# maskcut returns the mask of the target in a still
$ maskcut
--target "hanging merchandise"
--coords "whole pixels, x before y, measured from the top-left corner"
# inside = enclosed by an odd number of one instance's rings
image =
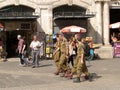
[[[117,57],[118,58],[119,57],[120,59],[120,42],[115,42],[114,45],[114,50],[113,57],[116,58]]]
[[[54,48],[53,41],[53,35],[49,34],[47,34],[46,37],[46,58],[50,59],[53,58],[53,46]]]

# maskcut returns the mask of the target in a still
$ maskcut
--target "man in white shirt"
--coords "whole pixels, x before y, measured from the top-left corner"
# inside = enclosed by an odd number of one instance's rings
[[[31,64],[33,64],[32,68],[39,67],[39,62],[38,58],[40,51],[41,44],[38,40],[38,38],[35,34],[33,37],[33,41],[31,42],[30,47],[32,50],[32,55],[33,63]]]

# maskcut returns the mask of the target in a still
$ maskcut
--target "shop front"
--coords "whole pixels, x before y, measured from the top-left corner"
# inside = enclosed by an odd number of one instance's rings
[[[110,42],[112,45],[114,49],[113,50],[113,57],[115,58],[116,57],[120,57],[120,18],[119,20],[120,16],[120,12],[119,14],[120,10],[120,1],[118,0],[112,0],[110,4],[110,27],[109,25],[110,29]]]
[[[120,9],[111,9],[110,12],[110,22],[111,24],[115,23],[120,22],[120,18],[119,20],[120,16],[120,13],[117,12],[120,12]],[[118,39],[120,40],[120,29],[118,28],[111,28],[110,31],[110,36],[114,36]],[[110,41],[111,43],[111,40]]]
[[[111,24],[115,23],[120,22],[120,18],[119,20],[120,16],[120,12],[119,14],[120,10],[120,1],[118,0],[113,0],[111,1],[110,12],[110,24]],[[118,28],[110,28],[110,42],[112,42],[111,36],[114,37],[116,37],[119,41],[120,39],[120,29]]]
[[[88,18],[90,18],[94,16],[94,14],[90,13],[85,13],[87,12],[85,8],[75,5],[70,6],[66,5],[62,5],[62,6],[57,7],[53,9],[53,33],[56,34],[54,33],[59,33],[61,29],[67,26],[72,26],[73,25],[77,26],[82,27],[88,30]]]
[[[11,5],[13,6],[8,6],[1,9],[0,10],[0,24],[1,22],[4,26],[3,30],[0,32],[1,36],[0,34],[2,42],[2,48],[6,51],[8,55],[7,57],[15,57],[17,56],[16,51],[18,42],[17,38],[17,34],[18,36],[20,33],[20,35],[25,37],[26,40],[28,45],[29,45],[32,38],[32,35],[37,32],[37,25],[36,27],[37,21],[35,20],[39,17],[35,15],[32,14],[36,11],[33,9],[25,6],[19,5],[20,6],[15,6]]]

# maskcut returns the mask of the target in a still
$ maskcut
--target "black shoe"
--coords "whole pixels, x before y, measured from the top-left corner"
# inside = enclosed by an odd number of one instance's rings
[[[85,79],[90,81],[91,83],[92,79],[93,76],[90,74],[89,76],[85,76]]]
[[[84,76],[85,80],[89,80],[89,77],[88,76]]]
[[[80,83],[80,78],[78,77],[74,80],[72,81],[75,83]]]
[[[93,76],[91,73],[88,78],[88,79],[91,83]]]

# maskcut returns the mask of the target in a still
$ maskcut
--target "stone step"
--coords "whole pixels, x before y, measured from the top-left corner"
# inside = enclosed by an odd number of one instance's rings
[[[101,59],[109,59],[113,58],[113,47],[111,46],[101,46],[100,48],[96,49],[95,48],[95,53],[98,54]]]

